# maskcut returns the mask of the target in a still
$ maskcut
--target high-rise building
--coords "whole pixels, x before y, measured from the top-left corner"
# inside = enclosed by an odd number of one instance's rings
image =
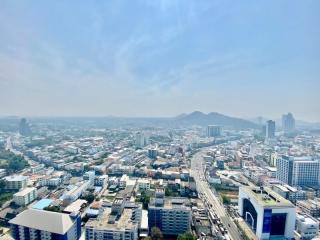
[[[152,159],[156,159],[158,155],[158,149],[156,148],[149,148],[148,151],[148,157]]]
[[[271,120],[268,120],[266,123],[266,139],[271,139],[275,138],[275,121]]]
[[[238,203],[239,209],[239,213],[247,223],[248,225],[256,235],[259,240],[270,239],[274,237],[278,239],[292,239],[294,236],[296,212],[295,206],[290,202],[268,188],[260,188],[244,187],[245,186],[239,188],[239,199]]]
[[[187,199],[185,198],[164,198],[164,189],[157,189],[155,194],[155,198],[151,198],[148,209],[148,221],[149,231],[153,227],[157,227],[161,230],[164,235],[177,235],[182,234],[190,230],[191,216],[191,209],[186,205]]]
[[[207,128],[207,137],[216,137],[221,135],[221,127],[216,125],[208,125]]]
[[[142,148],[146,146],[147,145],[148,145],[149,140],[147,136],[146,137],[145,133],[141,132],[137,132],[135,135],[135,146],[138,148]]]
[[[284,132],[287,133],[291,133],[295,131],[295,120],[292,114],[293,113],[287,113],[289,114],[284,114],[282,117],[282,127]]]
[[[76,240],[80,238],[81,234],[81,217],[77,214],[67,214],[48,211],[32,209],[28,209],[17,215],[14,219],[9,221],[11,228],[11,232],[13,239],[24,240],[30,239],[31,240],[49,240],[47,239],[56,240],[64,239],[67,240]]]
[[[277,179],[283,182],[292,186],[320,186],[320,159],[316,159],[311,157],[296,157],[286,156],[282,155],[277,160],[277,171],[276,175]]]
[[[29,124],[25,118],[23,118],[20,120],[19,127],[19,133],[24,136],[29,136],[31,134],[31,130]]]

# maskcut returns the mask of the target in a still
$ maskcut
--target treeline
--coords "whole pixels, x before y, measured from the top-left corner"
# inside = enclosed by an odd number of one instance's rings
[[[28,162],[27,162],[23,156],[17,155],[13,153],[2,148],[0,150],[0,168],[6,169],[8,174],[14,173],[20,171],[29,166]]]

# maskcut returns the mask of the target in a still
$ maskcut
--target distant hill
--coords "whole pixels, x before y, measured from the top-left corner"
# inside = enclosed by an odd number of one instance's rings
[[[206,114],[199,111],[196,111],[189,114],[182,114],[175,118],[175,122],[176,122],[182,125],[198,125],[202,126],[211,125],[219,125],[232,128],[241,129],[258,128],[258,125],[250,121],[239,118],[227,116],[216,112],[213,112]]]

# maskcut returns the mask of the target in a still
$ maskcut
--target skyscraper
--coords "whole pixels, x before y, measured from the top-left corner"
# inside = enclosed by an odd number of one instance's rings
[[[221,134],[221,128],[220,126],[212,125],[208,125],[207,128],[207,137],[213,137],[220,136]]]
[[[142,148],[147,145],[148,145],[148,137],[142,132],[137,132],[135,135],[135,144],[137,148]]]
[[[26,119],[24,118],[23,117],[20,121],[19,126],[19,133],[24,136],[27,136],[31,134],[31,130],[29,125]]]
[[[287,113],[289,114],[284,114],[282,117],[282,128],[285,133],[290,133],[294,132],[295,128],[295,120],[292,114],[293,113]]]
[[[275,137],[275,121],[271,120],[268,120],[266,123],[266,137],[267,139],[271,139]]]
[[[282,156],[277,159],[277,171],[276,175],[277,179],[287,184],[294,186],[320,186],[320,159],[315,159],[311,157],[296,157]]]

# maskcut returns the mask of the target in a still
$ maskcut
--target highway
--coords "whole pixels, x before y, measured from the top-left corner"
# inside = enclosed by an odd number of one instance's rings
[[[191,160],[191,174],[194,178],[196,183],[198,193],[200,193],[205,197],[208,202],[210,206],[209,211],[213,211],[221,220],[223,224],[225,229],[227,229],[229,237],[233,240],[239,240],[243,239],[237,227],[233,221],[228,215],[216,192],[210,188],[210,186],[205,178],[205,173],[203,156],[206,150],[202,150],[194,155]]]

